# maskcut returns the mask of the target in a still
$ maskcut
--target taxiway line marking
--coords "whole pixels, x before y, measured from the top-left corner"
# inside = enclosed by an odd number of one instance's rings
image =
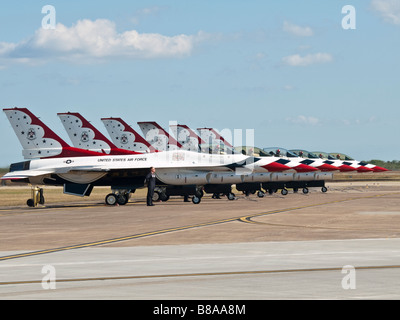
[[[70,279],[57,279],[56,282],[74,282],[95,281],[118,280],[125,280],[148,279],[164,278],[185,277],[193,277],[216,276],[245,275],[269,274],[284,273],[313,272],[341,271],[344,267],[328,267],[326,268],[316,268],[294,269],[266,270],[244,271],[218,272],[189,273],[187,274],[172,274],[150,275],[125,276],[107,277],[80,278]],[[355,267],[355,270],[368,270],[391,269],[396,269],[400,268],[400,265],[389,265],[387,266],[363,266]],[[38,284],[42,283],[42,280],[24,280],[20,281],[0,282],[0,285],[11,285],[34,284]]]

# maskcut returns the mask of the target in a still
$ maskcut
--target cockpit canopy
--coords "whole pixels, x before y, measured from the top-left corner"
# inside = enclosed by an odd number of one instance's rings
[[[342,153],[331,153],[329,154],[335,158],[335,159],[346,160],[350,161],[355,160],[349,156]]]
[[[354,160],[354,159],[342,153],[329,153],[318,151],[317,151],[312,152],[319,156],[319,158],[333,160],[346,160],[350,161]]]
[[[267,156],[267,154],[260,148],[252,146],[238,146],[240,147],[235,147],[235,151],[240,154],[251,156],[257,156],[255,157],[262,156]]]
[[[336,160],[336,158],[325,152],[319,151],[313,151],[313,153],[317,155],[319,158],[324,159],[332,160]]]
[[[263,148],[263,150],[266,154],[266,156],[285,157],[299,157],[296,154],[284,148],[276,147],[270,147],[266,148]]]
[[[315,153],[300,149],[293,149],[289,151],[295,154],[299,157],[312,159],[316,159],[319,158],[317,154],[315,154]]]
[[[236,150],[233,149],[229,147],[222,143],[218,144],[199,144],[200,151],[201,153],[216,154],[222,154],[220,155],[227,154],[237,154]]]

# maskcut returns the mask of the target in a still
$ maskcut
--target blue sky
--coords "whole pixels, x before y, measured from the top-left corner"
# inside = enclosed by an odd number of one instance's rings
[[[137,121],[155,120],[166,128],[172,120],[195,128],[207,126],[219,129],[254,129],[256,147],[274,146],[346,153],[360,160],[380,159],[389,160],[400,159],[400,77],[400,0],[316,1],[206,1],[95,1],[23,1],[3,3],[0,13],[0,100],[3,108],[27,107],[69,143],[56,112],[79,112],[106,134],[100,117],[121,117],[140,133]],[[0,118],[0,142],[3,147],[0,162],[1,167],[22,160],[21,147],[4,113]],[[42,29],[42,7],[49,4],[56,9],[56,29]],[[342,29],[342,7],[349,4],[356,9],[356,29]]]

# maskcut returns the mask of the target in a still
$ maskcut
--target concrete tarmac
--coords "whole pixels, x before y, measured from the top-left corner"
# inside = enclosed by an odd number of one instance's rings
[[[364,182],[360,184],[331,183],[326,195],[316,189],[305,195],[300,193],[283,196],[278,193],[264,198],[239,196],[237,200],[215,200],[206,196],[199,205],[184,203],[178,197],[150,208],[146,207],[143,199],[132,199],[126,206],[108,207],[100,203],[48,204],[44,207],[29,209],[22,207],[0,208],[0,299],[400,299],[400,189],[397,183]]]

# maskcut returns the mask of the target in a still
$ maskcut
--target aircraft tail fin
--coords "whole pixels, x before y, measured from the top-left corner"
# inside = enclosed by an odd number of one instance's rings
[[[79,113],[73,113],[70,112],[66,113],[57,113],[72,142],[75,147],[93,151],[111,155],[136,154],[136,152],[118,148],[118,147],[107,138],[97,129]]]
[[[101,119],[107,130],[114,144],[119,148],[125,149],[138,152],[156,152],[157,150],[124,121],[120,118],[103,118]]]
[[[184,125],[179,124],[175,125],[170,125],[170,126],[173,130],[178,142],[182,145],[183,149],[190,151],[199,151],[200,145],[205,144],[204,140],[203,140],[191,129],[188,126]]]
[[[200,132],[200,137],[207,143],[208,143],[212,144],[216,142],[214,141],[221,142],[228,147],[233,148],[233,146],[220,135],[215,129],[211,128],[200,128],[196,129]]]
[[[23,148],[23,155],[25,159],[64,157],[89,156],[98,156],[98,153],[88,151],[75,148],[70,146],[47,126],[38,118],[26,108],[7,108],[3,110],[6,114]]]
[[[155,148],[160,151],[176,150],[182,148],[182,145],[167,132],[160,126],[155,122],[138,122],[138,124],[141,129],[146,140]]]

